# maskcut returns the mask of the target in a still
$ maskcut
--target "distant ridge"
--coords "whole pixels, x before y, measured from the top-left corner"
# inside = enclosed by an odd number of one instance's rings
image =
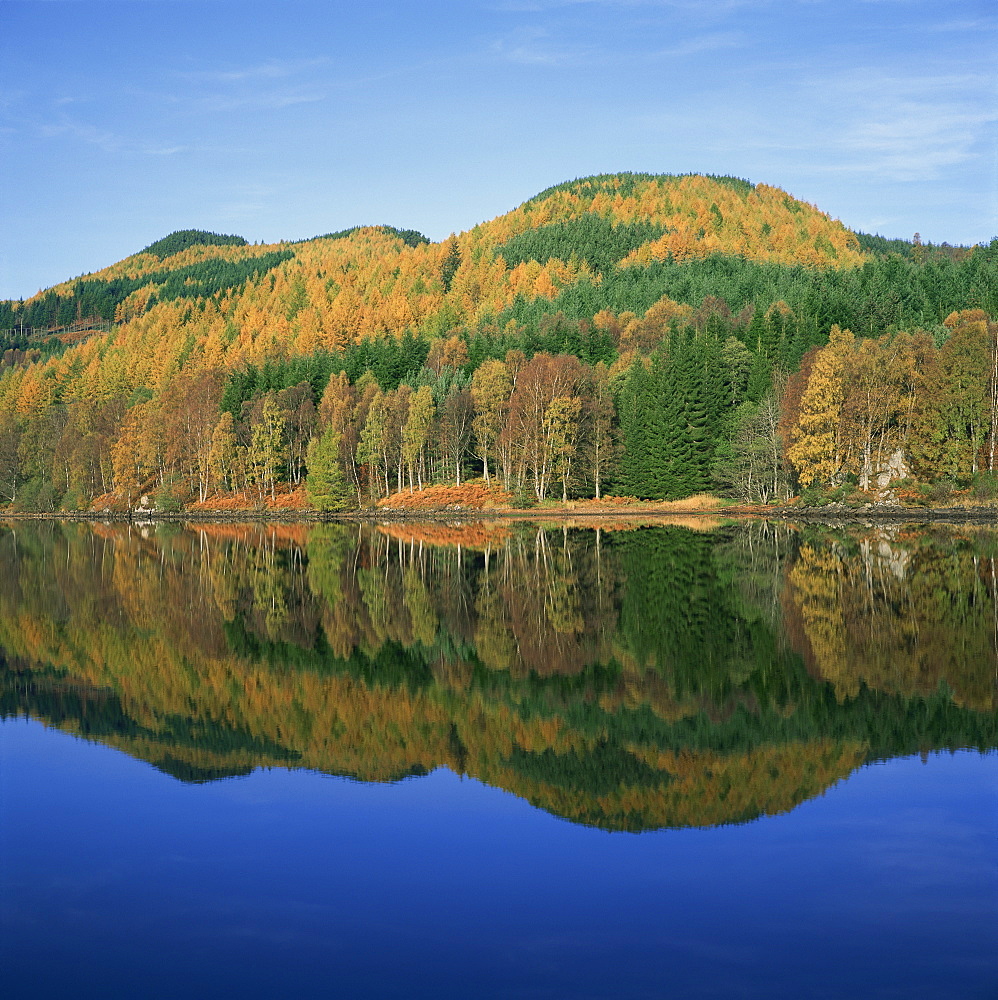
[[[967,481],[998,458],[998,423],[980,416],[995,397],[983,389],[968,420],[954,402],[932,417],[926,408],[960,388],[954,343],[963,343],[980,368],[976,384],[990,386],[981,332],[998,312],[998,244],[961,251],[864,236],[780,188],[731,176],[626,174],[585,177],[550,187],[512,210],[437,243],[412,229],[364,225],[297,242],[249,243],[241,236],[181,230],[106,268],[55,286],[24,302],[0,302],[0,499],[26,511],[126,505],[146,494],[165,510],[232,492],[257,505],[302,485],[311,468],[329,487],[316,503],[372,503],[405,485],[461,485],[478,476],[545,498],[616,494],[645,499],[674,499],[720,488],[756,497],[786,496],[835,465],[780,450],[803,439],[799,397],[815,352],[834,346],[833,374],[846,365],[894,374],[904,356],[913,376],[948,389],[919,395],[924,413],[879,432],[878,442],[906,434],[919,476]],[[524,395],[531,385],[557,392],[543,404]],[[854,445],[845,460],[870,453],[870,442]],[[851,420],[859,403],[851,399],[842,419]]]
[[[241,236],[220,234],[198,230],[182,230],[176,231],[144,248],[141,253],[151,254],[161,259],[181,252],[191,246],[215,245],[220,246],[243,246],[248,245],[248,241]]]

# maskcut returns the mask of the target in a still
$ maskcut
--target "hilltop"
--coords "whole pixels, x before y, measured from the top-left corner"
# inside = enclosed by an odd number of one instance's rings
[[[499,475],[521,497],[598,495],[608,487],[637,497],[670,499],[744,479],[744,470],[719,472],[741,425],[797,371],[808,352],[825,346],[835,326],[867,339],[923,330],[937,349],[948,340],[961,310],[996,312],[995,247],[958,252],[862,236],[778,188],[726,176],[620,174],[582,178],[547,189],[506,214],[435,244],[413,230],[384,226],[357,227],[297,242],[250,244],[245,237],[189,230],[172,233],[108,268],[62,283],[24,302],[0,302],[0,499],[33,509],[125,503],[157,491],[170,505],[238,489],[266,495],[303,485],[323,431],[335,426],[339,491],[364,502],[406,486]],[[796,474],[783,458],[783,473],[752,476],[771,497],[788,494]],[[534,383],[547,385],[544,403],[516,397]],[[977,454],[965,463],[970,477],[982,466]],[[985,447],[976,429],[963,434]]]
[[[397,256],[406,298],[431,292],[436,284],[446,299],[461,262],[505,262],[505,276],[490,270],[490,279],[466,305],[480,313],[486,306],[498,311],[518,295],[547,294],[574,278],[595,276],[613,267],[644,265],[656,260],[688,261],[717,254],[815,267],[856,266],[863,261],[857,236],[816,209],[775,188],[726,177],[621,174],[586,178],[549,188],[516,209],[436,246],[418,232],[386,226],[357,227],[291,243],[251,246],[244,237],[193,230],[177,231],[112,266],[53,287],[23,304],[7,303],[0,327],[53,327],[88,318],[110,321],[135,311],[121,304],[141,288],[155,288],[157,302],[177,298],[203,298],[234,287],[286,261],[310,259],[334,268],[346,256],[370,260],[371,252],[388,262]],[[424,319],[442,301],[429,301],[410,319]],[[323,306],[321,298],[310,297],[310,305]],[[332,252],[333,240],[345,244]]]

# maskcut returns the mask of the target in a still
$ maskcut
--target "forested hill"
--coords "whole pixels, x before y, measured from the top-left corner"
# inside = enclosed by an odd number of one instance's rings
[[[922,480],[969,481],[994,463],[984,359],[978,364],[981,401],[943,398],[959,352],[985,359],[990,317],[998,312],[997,244],[965,250],[861,236],[777,188],[728,177],[622,174],[585,178],[550,188],[510,212],[439,243],[393,226],[360,227],[299,242],[251,245],[243,237],[189,230],[173,233],[109,268],[63,283],[24,302],[0,302],[0,504],[41,510],[122,504],[154,492],[163,506],[254,490],[259,499],[302,486],[313,469],[312,503],[327,507],[373,500],[395,488],[483,477],[529,500],[617,492],[666,498],[712,487],[767,499],[815,482],[838,487],[845,477],[869,477],[874,436],[878,453],[902,449]],[[898,376],[883,391],[919,404],[880,407],[891,415],[862,440],[844,426],[829,460],[805,432],[796,464],[790,453],[808,419],[807,392],[814,350],[827,345],[833,328],[851,332],[831,364],[840,382],[853,357]],[[931,393],[903,373],[939,370]],[[953,445],[922,447],[945,431]]]

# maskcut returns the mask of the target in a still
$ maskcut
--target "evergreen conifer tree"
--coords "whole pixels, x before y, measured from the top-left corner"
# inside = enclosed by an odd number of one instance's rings
[[[347,480],[339,459],[340,433],[331,425],[318,437],[314,437],[310,442],[307,453],[308,474],[306,480],[306,490],[309,500],[316,509],[323,512],[345,510],[354,505],[353,493]]]

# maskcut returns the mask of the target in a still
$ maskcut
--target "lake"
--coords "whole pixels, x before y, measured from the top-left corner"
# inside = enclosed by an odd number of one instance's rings
[[[0,523],[0,958],[5,996],[29,997],[658,998],[989,998],[998,995],[998,530],[965,526],[797,526],[696,520],[657,526],[520,523],[129,525],[48,521]]]

